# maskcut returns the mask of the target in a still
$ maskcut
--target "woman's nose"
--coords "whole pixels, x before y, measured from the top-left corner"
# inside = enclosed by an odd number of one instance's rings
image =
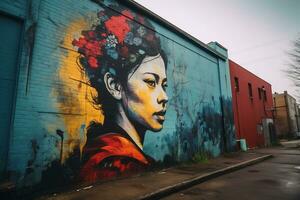
[[[166,92],[165,92],[163,88],[161,88],[157,99],[158,104],[163,104],[164,107],[165,105],[168,101],[168,97]]]

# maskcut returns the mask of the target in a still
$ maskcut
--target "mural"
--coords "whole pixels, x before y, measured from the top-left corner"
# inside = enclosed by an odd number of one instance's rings
[[[75,52],[69,51],[66,61],[60,69],[60,78],[65,87],[56,89],[58,98],[57,108],[68,113],[85,113],[85,121],[81,117],[67,116],[63,117],[66,128],[66,134],[57,129],[55,133],[61,137],[61,152],[60,161],[52,165],[58,169],[48,168],[44,173],[44,177],[48,176],[49,172],[60,171],[68,171],[73,178],[68,181],[92,181],[109,179],[120,176],[126,176],[152,169],[156,166],[168,166],[184,160],[190,160],[199,153],[215,157],[225,150],[226,140],[233,135],[231,120],[223,122],[222,105],[219,88],[218,71],[218,66],[213,62],[213,58],[201,60],[198,55],[180,46],[157,32],[156,27],[148,19],[129,10],[118,4],[114,4],[100,9],[95,17],[91,17],[90,23],[84,23],[78,20],[69,27],[76,27],[66,32],[74,33],[64,41],[66,45],[70,45]],[[211,71],[206,72],[207,77],[198,81],[197,76],[191,76],[195,70],[206,71],[209,66]],[[231,100],[225,97],[224,106],[230,110]],[[230,130],[231,135],[225,135],[225,128]],[[167,84],[167,70],[170,76]],[[197,80],[197,88],[192,80]],[[206,88],[199,87],[202,83]],[[72,74],[68,78],[65,74]],[[167,92],[168,83],[170,87]]]
[[[83,164],[80,174],[81,179],[87,181],[94,181],[99,179],[115,177],[121,174],[128,174],[145,170],[155,161],[143,152],[143,143],[146,130],[160,131],[163,127],[168,99],[166,92],[167,82],[166,71],[167,59],[164,52],[160,46],[160,41],[153,30],[144,27],[146,26],[154,29],[148,21],[142,17],[136,16],[128,10],[124,10],[120,13],[113,12],[109,10],[105,10],[98,13],[99,23],[93,26],[92,29],[82,31],[82,36],[78,39],[73,40],[73,44],[77,49],[80,54],[79,60],[80,68],[88,77],[88,84],[95,89],[97,94],[93,98],[93,105],[98,107],[104,115],[104,124],[91,122],[87,129],[87,140],[82,153],[82,160]]]
[[[227,61],[208,49],[191,41],[186,37],[160,22],[142,14],[121,1],[110,0],[100,1],[77,1],[43,0],[30,11],[38,13],[38,28],[35,33],[34,46],[28,67],[21,67],[12,139],[10,148],[8,168],[19,187],[37,185],[43,188],[57,187],[78,181],[91,182],[129,175],[172,165],[204,156],[216,157],[226,150],[232,150],[235,144],[230,85]]]

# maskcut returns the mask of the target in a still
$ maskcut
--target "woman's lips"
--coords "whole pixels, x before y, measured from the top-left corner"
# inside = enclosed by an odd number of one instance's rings
[[[154,115],[157,121],[161,124],[163,124],[164,120],[165,122],[165,117],[160,115]]]
[[[166,110],[161,110],[163,111],[156,112],[153,114],[156,120],[161,124],[165,121],[165,116]]]

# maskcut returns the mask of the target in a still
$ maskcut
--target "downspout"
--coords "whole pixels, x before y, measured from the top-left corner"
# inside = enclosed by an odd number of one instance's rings
[[[227,142],[226,133],[227,133],[225,129],[225,117],[224,104],[223,106],[224,102],[222,92],[221,86],[222,88],[220,69],[220,61],[218,58],[218,71],[219,85],[220,97],[220,101],[222,117],[222,127],[224,147],[224,152],[228,152],[227,146]]]
[[[239,139],[243,139],[242,138],[240,127],[239,113],[238,104],[237,91],[235,87],[235,92],[236,106],[237,120],[238,127],[238,131]]]
[[[277,119],[276,120],[277,112],[276,99],[277,98],[273,97],[274,107],[273,105],[272,113],[272,117],[275,130],[275,136],[277,137],[278,136],[277,133],[277,125],[276,127]]]

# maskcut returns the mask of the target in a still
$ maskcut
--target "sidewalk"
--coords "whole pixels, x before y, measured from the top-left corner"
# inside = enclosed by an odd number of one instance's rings
[[[221,175],[247,166],[264,160],[271,157],[262,151],[258,152],[252,151],[246,152],[238,152],[227,154],[217,158],[209,160],[205,163],[185,164],[155,172],[145,173],[141,175],[133,177],[100,183],[82,188],[75,189],[71,191],[49,195],[38,198],[40,200],[50,199],[56,200],[79,199],[99,199],[103,200],[110,199],[108,200],[115,199],[127,200],[136,199],[157,199],[157,198],[190,186]]]
[[[288,148],[295,148],[300,147],[300,139],[296,140],[286,141],[284,140],[280,141],[280,144],[285,147]]]

